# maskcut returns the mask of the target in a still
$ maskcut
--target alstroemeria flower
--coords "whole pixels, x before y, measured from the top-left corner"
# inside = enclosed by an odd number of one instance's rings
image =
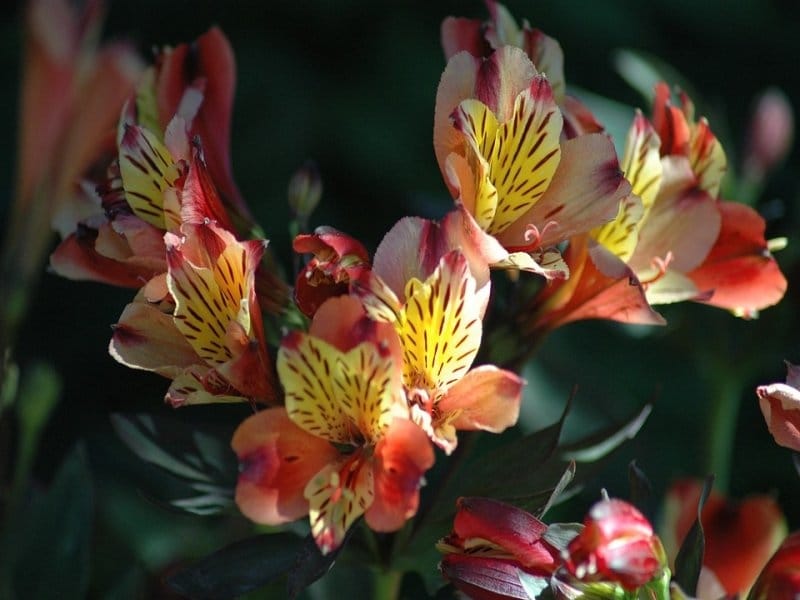
[[[786,535],[786,524],[780,509],[774,499],[765,495],[754,495],[737,502],[729,501],[716,491],[711,491],[700,515],[705,537],[705,548],[702,567],[709,570],[727,594],[745,596],[770,556]],[[662,538],[672,561],[677,556],[677,551],[695,520],[702,487],[701,482],[694,480],[682,480],[673,484],[667,494],[662,527]]]
[[[483,430],[498,433],[517,422],[523,382],[517,375],[490,365],[485,365],[470,369],[480,346],[482,331],[482,316],[489,284],[478,290],[465,256],[458,250],[450,251],[439,260],[433,272],[423,281],[413,276],[405,282],[401,296],[383,280],[381,267],[391,244],[383,244],[376,253],[373,271],[365,275],[354,290],[361,296],[368,314],[376,320],[392,324],[398,333],[403,351],[403,381],[412,411],[412,418],[427,431],[435,443],[449,453],[457,445],[456,430]],[[396,284],[398,271],[391,269]]]
[[[367,319],[356,298],[333,298],[319,308],[308,334],[292,332],[283,340],[278,355],[278,372],[285,391],[286,408],[273,408],[252,416],[238,428],[231,443],[242,464],[236,498],[241,511],[256,522],[279,524],[309,513],[312,535],[323,554],[338,548],[348,530],[361,515],[375,531],[397,531],[416,511],[422,474],[434,463],[434,453],[425,433],[409,419],[397,364],[402,360],[393,328]]]
[[[759,576],[749,596],[753,600],[796,600],[800,595],[800,531],[796,531],[787,537],[769,561]]]
[[[493,258],[493,266],[519,268],[552,277],[566,277],[565,264],[542,265],[541,255],[558,243],[612,219],[620,202],[629,192],[629,185],[622,175],[611,140],[603,134],[593,134],[562,141],[562,117],[547,79],[539,73],[522,50],[505,45],[485,59],[462,52],[450,58],[438,88],[434,121],[434,145],[439,165],[452,194],[488,239],[493,238],[505,248],[506,254],[499,260]]]
[[[761,410],[769,430],[777,444],[791,449],[800,453],[800,367],[787,363],[788,372],[786,382],[760,386],[756,390]]]
[[[437,543],[437,549],[444,554],[439,567],[445,577],[458,589],[475,599],[504,598],[527,598],[519,577],[521,572],[539,576],[546,576],[554,572],[560,560],[559,551],[543,538],[548,526],[529,513],[512,506],[490,498],[459,498],[452,532]]]
[[[348,293],[350,281],[356,279],[370,268],[369,256],[363,245],[356,239],[330,227],[318,227],[313,234],[302,234],[297,236],[293,242],[295,252],[314,256],[298,274],[294,292],[295,300],[299,309],[308,317],[313,317],[316,311],[328,298]]]
[[[601,500],[592,507],[584,520],[584,529],[569,543],[565,568],[572,576],[583,582],[601,582],[616,583],[628,590],[633,590],[646,584],[661,574],[666,567],[666,555],[659,539],[654,535],[651,523],[634,507],[619,499]]]
[[[441,41],[447,61],[461,51],[466,51],[476,57],[488,57],[492,52],[505,46],[514,46],[523,50],[540,73],[546,76],[564,117],[564,132],[567,137],[574,137],[588,133],[599,133],[603,131],[603,127],[583,104],[573,96],[567,95],[564,73],[564,56],[559,42],[538,29],[532,28],[525,19],[520,27],[505,6],[494,0],[485,0],[490,17],[488,21],[458,17],[447,17],[441,24]]]
[[[185,224],[181,227],[182,236],[166,233],[168,273],[166,282],[171,296],[157,305],[140,296],[126,308],[114,330],[110,346],[111,355],[126,366],[154,371],[174,379],[166,398],[173,406],[213,402],[246,400],[275,401],[276,386],[266,349],[260,311],[255,292],[255,274],[265,246],[263,241],[239,242],[228,232],[212,224]]]

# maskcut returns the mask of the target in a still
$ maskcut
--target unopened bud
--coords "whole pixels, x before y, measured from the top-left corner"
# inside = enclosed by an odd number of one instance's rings
[[[320,201],[322,193],[322,184],[319,172],[314,162],[308,161],[299,169],[293,175],[289,182],[288,189],[288,198],[289,206],[295,217],[303,223],[307,220],[316,208]]]
[[[748,136],[744,167],[749,175],[760,178],[777,165],[786,155],[791,147],[794,131],[794,118],[792,108],[785,94],[776,88],[770,88],[759,97],[751,121]]]

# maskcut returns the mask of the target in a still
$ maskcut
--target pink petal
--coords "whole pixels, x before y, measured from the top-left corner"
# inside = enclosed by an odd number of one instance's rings
[[[461,554],[446,554],[439,565],[443,575],[459,590],[474,600],[498,600],[517,599],[528,600],[528,595],[520,582],[519,574],[522,569],[515,561],[506,559],[484,557]]]
[[[174,325],[172,315],[164,313],[154,306],[143,302],[133,302],[126,306],[117,324],[113,325],[113,333],[109,346],[109,352],[118,362],[132,368],[154,371],[166,377],[174,378],[185,368],[202,361]]]
[[[499,433],[516,423],[518,415],[524,381],[515,374],[491,365],[482,365],[471,370],[453,386],[437,404],[438,411],[444,416],[454,413],[458,415],[452,423],[455,428],[461,430],[481,430]]]
[[[757,393],[761,410],[770,431],[777,444],[800,452],[800,390],[788,384],[777,383],[758,387]]]
[[[707,257],[720,232],[721,218],[717,203],[708,193],[695,189],[685,193],[666,197],[661,191],[656,199],[639,234],[639,243],[629,263],[637,273],[649,268],[653,258],[665,258],[669,252],[673,257],[668,267],[684,274],[699,266]]]
[[[250,417],[239,426],[234,434],[231,445],[241,464],[240,473],[236,489],[236,503],[244,515],[258,523],[276,525],[300,518],[308,513],[308,502],[303,495],[305,486],[320,470],[338,457],[338,451],[327,441],[307,433],[295,425],[288,417],[284,408],[272,408],[260,412]]]

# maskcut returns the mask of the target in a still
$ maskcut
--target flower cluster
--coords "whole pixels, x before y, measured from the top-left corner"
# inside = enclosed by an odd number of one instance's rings
[[[749,318],[782,299],[787,284],[771,254],[763,219],[749,206],[720,198],[727,157],[707,120],[696,117],[691,99],[660,82],[650,116],[635,111],[621,159],[598,116],[566,91],[561,48],[553,38],[514,19],[501,4],[488,0],[489,21],[450,17],[442,24],[442,42],[447,60],[435,98],[433,141],[435,156],[453,207],[437,221],[407,215],[390,228],[372,255],[361,241],[330,227],[305,227],[322,194],[314,170],[301,171],[290,187],[298,268],[290,285],[273,266],[266,242],[233,178],[228,145],[236,67],[230,45],[221,30],[213,28],[192,43],[158,51],[153,65],[141,71],[136,89],[113,105],[120,115],[100,185],[82,185],[78,205],[58,213],[62,239],[49,261],[56,274],[137,290],[113,328],[109,351],[120,364],[157,373],[171,381],[164,399],[173,406],[237,402],[249,403],[254,412],[237,427],[231,444],[241,466],[235,496],[240,511],[254,522],[276,526],[308,516],[312,538],[323,555],[337,550],[360,517],[375,532],[396,532],[417,513],[426,472],[458,448],[460,431],[503,432],[517,423],[525,383],[515,371],[485,361],[487,317],[508,280],[535,280],[499,319],[515,326],[520,357],[544,335],[570,322],[591,318],[643,324],[664,324],[654,305],[693,299]],[[591,509],[579,533],[546,525],[533,516],[488,498],[461,499],[453,533],[441,541],[442,573],[460,589],[476,597],[525,597],[533,580],[546,579],[557,596],[570,598],[608,585],[628,591],[670,580],[666,554],[648,521],[631,504],[605,499]],[[779,443],[798,449],[796,386],[791,382],[759,389],[764,413]]]

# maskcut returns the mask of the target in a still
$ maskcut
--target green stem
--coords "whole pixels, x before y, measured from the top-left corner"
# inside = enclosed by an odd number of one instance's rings
[[[376,600],[396,600],[399,596],[403,575],[403,571],[391,570],[376,570],[374,577],[374,592],[372,597]]]
[[[712,395],[709,416],[709,432],[707,440],[706,457],[706,472],[715,474],[715,486],[721,493],[727,493],[730,480],[732,457],[740,402],[741,398],[739,380],[731,373],[724,373],[722,377],[712,379],[716,384],[716,393]]]

